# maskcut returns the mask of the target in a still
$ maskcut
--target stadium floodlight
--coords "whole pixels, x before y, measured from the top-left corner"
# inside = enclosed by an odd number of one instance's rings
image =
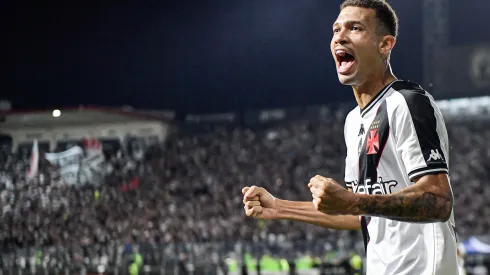
[[[53,109],[52,116],[55,117],[60,117],[61,113],[61,111],[57,109],[55,109],[54,111]]]

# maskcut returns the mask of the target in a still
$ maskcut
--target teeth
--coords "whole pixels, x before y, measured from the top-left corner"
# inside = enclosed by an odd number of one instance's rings
[[[346,52],[342,50],[337,50],[336,53],[337,56],[341,56],[341,57],[346,55]]]

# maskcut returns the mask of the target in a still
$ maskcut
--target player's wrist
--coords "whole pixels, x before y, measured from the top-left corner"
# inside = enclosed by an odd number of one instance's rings
[[[285,215],[283,209],[284,211],[285,204],[286,206],[285,200],[277,199],[279,198],[274,198],[276,214],[276,217],[273,219],[285,219],[287,218]]]
[[[345,214],[348,215],[359,216],[368,214],[364,211],[362,206],[366,204],[367,202],[369,205],[369,200],[373,198],[367,195],[363,194],[361,194],[351,193],[348,199],[349,203]]]

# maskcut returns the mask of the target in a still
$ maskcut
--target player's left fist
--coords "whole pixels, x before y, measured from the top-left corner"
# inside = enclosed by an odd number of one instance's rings
[[[334,180],[317,175],[310,179],[308,186],[312,194],[313,199],[313,203],[316,209],[326,214],[333,215],[344,215],[349,213],[349,209],[351,208],[353,204],[354,194],[346,189]]]

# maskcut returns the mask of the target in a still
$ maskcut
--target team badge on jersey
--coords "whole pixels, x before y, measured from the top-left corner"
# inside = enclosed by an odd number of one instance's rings
[[[366,147],[366,151],[368,155],[377,154],[379,150],[379,136],[378,129],[374,130],[370,130],[367,138]]]
[[[372,123],[369,130],[366,143],[366,151],[368,155],[377,154],[379,150],[380,146],[379,141],[379,135],[378,128],[379,130],[380,121],[378,120]]]

